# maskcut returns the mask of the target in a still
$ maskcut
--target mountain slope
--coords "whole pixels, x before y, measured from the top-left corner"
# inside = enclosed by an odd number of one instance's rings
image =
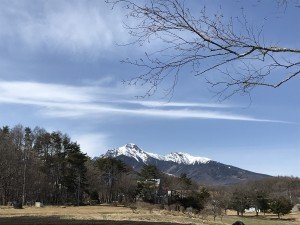
[[[194,180],[203,184],[210,185],[228,185],[241,182],[261,179],[269,176],[268,175],[260,174],[245,170],[236,167],[223,164],[204,157],[196,157],[187,153],[177,152],[171,153],[165,156],[160,155],[144,151],[134,144],[128,144],[119,148],[107,151],[107,153],[102,157],[111,157],[116,158],[133,167],[134,170],[138,171],[146,164],[151,164],[157,166],[162,172],[176,176],[180,176],[180,174],[185,173]]]

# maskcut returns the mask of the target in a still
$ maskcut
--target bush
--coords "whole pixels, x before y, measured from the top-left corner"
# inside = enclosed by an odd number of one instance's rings
[[[194,208],[194,209],[199,211],[203,210],[206,203],[209,197],[209,193],[204,189],[199,193],[194,193],[191,195],[180,199],[179,202],[186,208],[190,207]]]
[[[16,209],[23,209],[22,203],[17,201],[16,201],[14,202],[13,203],[13,208]]]
[[[277,215],[279,219],[282,214],[282,216],[290,213],[293,207],[293,205],[290,200],[284,197],[274,198],[270,203],[270,208],[272,213],[277,214]]]

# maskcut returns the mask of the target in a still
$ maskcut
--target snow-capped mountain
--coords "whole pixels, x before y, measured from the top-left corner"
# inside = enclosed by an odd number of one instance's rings
[[[145,151],[138,147],[136,144],[131,143],[115,149],[108,150],[106,154],[102,155],[102,157],[108,157],[117,158],[133,168],[134,170],[139,171],[145,164],[150,165],[155,165],[158,169],[166,174],[177,176],[179,176],[183,173],[185,173],[194,180],[204,184],[215,185],[226,185],[245,181],[261,179],[266,177],[269,175],[260,174],[238,168],[233,166],[220,163],[204,157],[196,157],[187,153],[179,152],[174,152],[164,156]]]
[[[191,165],[197,163],[206,163],[212,160],[209,159],[204,157],[196,157],[191,155],[187,153],[179,152],[173,152],[167,155],[163,156],[145,151],[139,148],[136,144],[130,143],[123,146],[121,147],[116,149],[110,150],[104,155],[107,156],[114,157],[121,156],[125,156],[133,158],[137,161],[140,162],[147,164],[148,160],[151,159],[155,159],[165,161],[169,161],[181,164]]]
[[[191,165],[197,163],[207,163],[212,160],[211,159],[203,157],[196,157],[191,155],[187,153],[177,152],[173,152],[175,153],[171,153],[165,156],[164,159],[166,161],[172,161],[179,164],[184,164]]]

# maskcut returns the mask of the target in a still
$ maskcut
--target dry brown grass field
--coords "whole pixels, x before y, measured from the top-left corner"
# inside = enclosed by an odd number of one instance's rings
[[[6,207],[0,208],[0,224],[11,225],[111,225],[132,225],[153,224],[166,225],[171,223],[180,224],[207,225],[218,225],[220,224],[229,225],[237,220],[241,220],[247,225],[281,225],[300,224],[300,213],[294,213],[283,217],[283,220],[277,220],[275,215],[269,215],[256,217],[251,214],[247,214],[243,217],[238,217],[229,212],[230,215],[222,217],[222,221],[219,217],[214,222],[212,217],[200,215],[189,215],[177,212],[171,212],[163,210],[154,210],[152,211],[145,209],[134,212],[131,209],[123,207],[99,206],[86,206],[82,207],[46,207],[42,208],[26,207],[23,209],[14,209]]]

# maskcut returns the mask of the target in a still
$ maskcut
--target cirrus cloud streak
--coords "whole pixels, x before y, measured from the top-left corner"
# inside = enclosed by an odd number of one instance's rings
[[[258,122],[289,123],[285,121],[258,118],[251,116],[228,112],[232,107],[226,105],[211,103],[187,102],[171,102],[163,103],[159,101],[145,101],[129,100],[133,90],[127,91],[126,87],[114,86],[76,86],[57,84],[50,84],[35,82],[11,81],[0,81],[0,104],[5,104],[28,105],[33,107],[37,107],[42,116],[73,119],[88,118],[128,116],[141,117],[147,117],[161,119],[205,119],[222,120],[239,121]]]

